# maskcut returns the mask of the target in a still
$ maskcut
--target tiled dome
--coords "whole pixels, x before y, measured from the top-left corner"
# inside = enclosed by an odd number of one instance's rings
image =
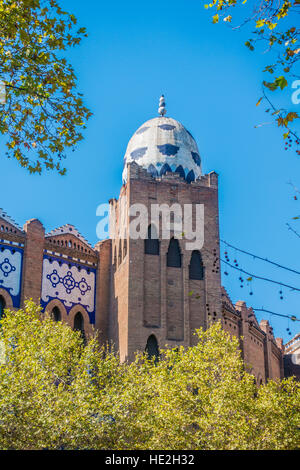
[[[144,123],[135,133],[130,140],[125,154],[124,161],[123,182],[126,183],[127,179],[127,163],[134,161],[139,165],[144,168],[155,177],[161,176],[168,171],[171,172],[177,172],[188,182],[195,181],[201,174],[201,160],[196,142],[190,133],[184,127],[181,123],[171,118],[160,116]]]

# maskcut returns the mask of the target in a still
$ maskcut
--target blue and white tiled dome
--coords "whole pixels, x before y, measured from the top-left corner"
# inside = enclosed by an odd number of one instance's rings
[[[134,161],[140,166],[144,168],[155,177],[161,176],[167,172],[176,172],[188,182],[193,181],[201,176],[201,161],[197,144],[192,136],[181,123],[171,118],[165,117],[162,115],[144,123],[135,133],[130,140],[125,154],[124,161],[123,182],[126,183],[127,179],[127,163]],[[161,115],[165,113],[164,107],[160,108]]]

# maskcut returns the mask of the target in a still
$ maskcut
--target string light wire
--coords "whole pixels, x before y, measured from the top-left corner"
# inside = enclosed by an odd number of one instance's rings
[[[251,253],[245,250],[243,250],[232,245],[224,240],[220,240],[222,243],[231,248],[241,253],[245,254],[254,258],[254,259],[258,259],[273,265],[275,266],[300,275],[300,272],[291,268],[287,267],[275,262],[270,260]]]

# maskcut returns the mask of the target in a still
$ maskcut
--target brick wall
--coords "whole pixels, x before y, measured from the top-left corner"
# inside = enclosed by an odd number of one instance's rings
[[[126,195],[128,204],[144,204],[150,215],[152,204],[178,204],[183,208],[185,204],[204,204],[204,247],[201,251],[205,270],[205,279],[201,281],[189,280],[188,269],[192,252],[186,249],[186,239],[179,240],[182,257],[182,268],[167,267],[167,255],[169,240],[160,240],[160,256],[144,254],[144,239],[134,240],[128,238],[128,257],[123,266],[112,269],[111,288],[110,337],[120,348],[121,357],[132,358],[135,351],[144,350],[148,337],[153,333],[156,337],[160,347],[181,345],[188,346],[196,341],[194,330],[200,327],[206,327],[209,320],[215,320],[221,317],[221,292],[220,273],[216,261],[219,256],[219,244],[217,175],[213,173],[202,178],[200,182],[188,184],[176,174],[167,174],[160,180],[155,180],[144,170],[133,163],[128,167],[128,183],[121,191],[121,196]],[[115,211],[117,229],[120,223],[119,202],[112,200],[111,205]],[[112,241],[112,254],[119,252],[119,238]]]
[[[119,200],[111,199],[112,218],[115,222],[116,232],[112,239],[99,242],[94,249],[85,243],[83,237],[77,237],[73,234],[61,235],[56,231],[46,236],[42,224],[36,219],[28,221],[23,230],[16,229],[6,221],[0,223],[3,244],[16,243],[24,249],[21,306],[26,298],[33,298],[36,302],[40,301],[44,255],[49,254],[63,261],[67,259],[84,267],[90,266],[96,271],[95,324],[101,343],[111,342],[120,353],[121,360],[131,360],[135,352],[144,350],[149,336],[155,335],[160,348],[182,345],[186,347],[196,344],[195,330],[201,327],[206,328],[211,322],[221,319],[225,330],[239,338],[244,360],[249,370],[255,377],[258,384],[270,378],[276,379],[283,376],[282,343],[274,338],[272,329],[267,321],[257,322],[254,312],[241,301],[233,305],[227,293],[221,286],[219,259],[218,179],[215,173],[202,176],[199,181],[188,184],[175,173],[168,173],[161,178],[155,179],[133,162],[128,168],[128,184],[122,187]],[[189,267],[192,251],[187,249],[185,232],[179,240],[181,255],[181,268],[167,267],[167,254],[170,240],[160,239],[160,255],[145,254],[145,243],[143,239],[135,240],[129,237],[128,228],[130,220],[128,207],[136,203],[144,204],[150,215],[152,204],[177,204],[183,209],[186,204],[193,204],[193,230],[195,230],[195,208],[197,204],[204,204],[204,246],[200,249],[205,273],[203,280],[189,279]],[[60,310],[62,319],[73,328],[75,315],[79,310],[84,317],[86,334],[92,334],[93,328],[84,307],[79,304],[68,310],[60,299],[51,299],[45,309],[50,312],[57,306]],[[0,293],[9,307],[12,302],[7,291],[1,288]],[[161,220],[157,222],[161,230]]]
[[[43,226],[40,221],[36,219],[32,219],[24,224],[24,231],[26,235],[26,239],[24,252],[23,273],[22,305],[26,299],[32,299],[36,302],[39,303],[41,295],[41,287],[42,271],[43,255],[45,239],[45,231]]]
[[[258,385],[265,382],[269,379],[280,379],[283,377],[282,361],[282,351],[279,341],[275,341],[272,331],[268,322],[263,320],[259,325],[252,309],[247,307],[244,301],[238,301],[234,306],[231,302],[225,290],[223,288],[223,316],[222,323],[225,330],[230,334],[240,339],[240,345],[247,372],[253,374]]]

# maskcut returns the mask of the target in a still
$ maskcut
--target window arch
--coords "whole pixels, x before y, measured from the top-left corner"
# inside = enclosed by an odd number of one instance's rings
[[[84,321],[84,319],[81,313],[79,312],[77,312],[74,318],[74,330],[80,332],[83,339],[85,339]]]
[[[52,317],[55,322],[57,322],[61,321],[61,313],[58,307],[54,307],[52,311]]]
[[[125,238],[123,244],[123,258],[125,258],[127,254],[127,238]]]
[[[168,267],[172,267],[181,268],[181,253],[179,243],[177,239],[172,238],[170,241],[168,250],[167,255],[167,265]]]
[[[145,254],[155,255],[159,255],[159,242],[157,232],[155,225],[151,224],[148,228],[147,238],[145,240]]]
[[[122,242],[120,238],[119,242],[118,253],[118,264],[119,266],[122,262]]]
[[[153,358],[155,359],[155,362],[158,362],[160,354],[159,351],[158,343],[156,337],[153,335],[152,335],[148,338],[145,350],[147,355],[150,360]]]
[[[0,321],[1,319],[4,315],[4,310],[6,307],[6,303],[3,297],[1,295],[0,298]]]
[[[204,268],[200,251],[196,250],[195,249],[192,253],[189,268],[189,279],[196,280],[203,280],[204,278]]]

